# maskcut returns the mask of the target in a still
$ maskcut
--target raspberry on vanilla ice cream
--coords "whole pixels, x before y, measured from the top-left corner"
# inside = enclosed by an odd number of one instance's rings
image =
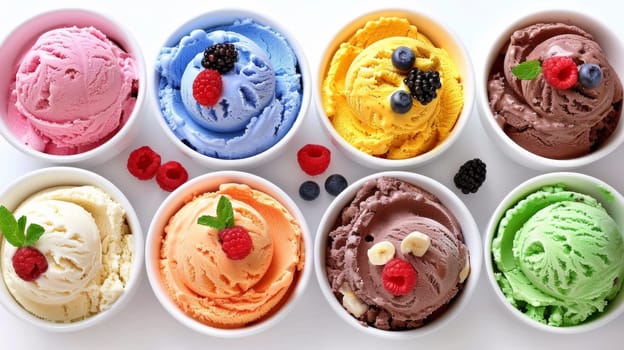
[[[93,27],[78,27],[74,26],[54,29],[42,34],[30,48],[24,52],[16,72],[15,81],[9,91],[8,127],[17,138],[35,150],[51,154],[76,154],[92,149],[108,140],[125,124],[135,104],[138,83],[134,57],[107,38],[105,34]]]
[[[623,93],[621,82],[616,72],[609,62],[604,51],[589,33],[577,26],[561,23],[537,23],[515,31],[500,52],[489,73],[488,86],[489,106],[498,124],[513,141],[528,151],[543,157],[555,159],[569,159],[586,155],[600,147],[614,131],[620,119]],[[534,75],[523,74],[522,68],[535,64]]]
[[[402,330],[418,328],[430,322],[443,313],[463,289],[470,272],[469,253],[463,239],[462,229],[453,214],[432,194],[407,182],[391,177],[380,177],[366,182],[357,192],[354,198],[341,212],[333,229],[329,234],[326,258],[327,278],[335,296],[345,309],[363,324],[385,330]]]
[[[302,229],[296,220],[282,204],[269,195],[246,185],[229,183],[221,185],[217,191],[199,194],[189,200],[170,219],[164,230],[160,252],[160,271],[163,284],[170,297],[179,308],[190,317],[209,326],[221,328],[240,328],[269,316],[278,309],[295,285],[304,266],[304,253]]]
[[[102,190],[93,186],[64,186],[51,188],[34,194],[18,206],[14,213],[16,217],[26,216],[28,223],[40,225],[43,229],[43,234],[32,246],[46,258],[47,269],[33,280],[25,280],[15,268],[13,260],[18,248],[8,243],[6,238],[2,241],[0,262],[3,280],[12,296],[25,310],[42,319],[54,322],[71,322],[84,319],[109,309],[124,291],[129,278],[133,255],[133,238],[126,220],[126,214],[123,207]]]

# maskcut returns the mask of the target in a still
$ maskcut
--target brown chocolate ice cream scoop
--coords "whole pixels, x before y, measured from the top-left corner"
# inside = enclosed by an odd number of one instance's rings
[[[575,26],[561,23],[539,23],[515,31],[490,71],[488,86],[489,102],[495,117],[507,135],[524,148],[538,155],[555,159],[569,159],[585,155],[597,148],[611,135],[619,120],[621,112],[622,92],[621,83],[615,71],[609,63],[602,49],[589,33]],[[590,63],[598,65],[602,71],[603,79],[597,87],[587,88],[578,82],[568,89],[560,90],[549,84],[542,73],[532,80],[521,80],[512,73],[512,68],[526,61],[536,60],[540,62],[555,56],[569,56],[577,66]]]
[[[464,277],[461,272],[467,266],[468,250],[464,244],[461,228],[452,213],[433,195],[422,189],[400,180],[388,177],[381,177],[367,182],[357,193],[353,201],[344,209],[333,231],[329,234],[330,244],[327,249],[327,271],[330,284],[337,297],[350,312],[363,323],[377,328],[395,330],[417,328],[432,320],[443,311],[463,287]],[[375,244],[388,241],[393,247],[394,257],[407,261],[416,272],[418,277],[414,286],[405,294],[397,295],[385,288],[382,279],[384,266],[371,261],[368,252]],[[418,232],[418,237],[427,237],[428,246],[422,256],[403,249],[402,243],[412,232]],[[345,298],[355,299],[357,307],[352,307]]]

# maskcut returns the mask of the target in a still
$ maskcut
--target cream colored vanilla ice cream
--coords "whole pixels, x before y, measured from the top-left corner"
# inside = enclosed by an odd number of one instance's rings
[[[109,309],[124,291],[131,273],[133,237],[126,222],[126,214],[124,208],[101,189],[91,186],[78,186],[74,187],[54,187],[32,195],[13,212],[16,217],[26,216],[28,224],[35,223],[44,227],[45,231],[41,237],[34,245],[45,257],[48,263],[48,269],[38,278],[31,282],[21,279],[14,270],[11,260],[17,248],[13,246],[3,239],[1,250],[1,270],[4,281],[10,293],[22,307],[37,317],[54,322],[70,322],[84,319]]]

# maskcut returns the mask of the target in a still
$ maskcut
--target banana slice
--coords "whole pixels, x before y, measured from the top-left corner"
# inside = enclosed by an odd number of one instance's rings
[[[342,304],[346,310],[358,318],[362,315],[368,310],[368,306],[360,300],[350,288],[347,283],[343,283],[341,287],[339,288],[339,292],[343,294]]]
[[[414,256],[421,257],[425,254],[431,244],[431,240],[429,236],[425,234],[418,231],[414,231],[407,235],[401,242],[400,248],[402,253],[405,254],[412,253]]]
[[[370,263],[374,265],[384,265],[394,257],[396,249],[392,243],[388,241],[383,241],[375,244],[370,248],[368,249],[367,253]]]
[[[470,270],[470,267],[469,260],[467,257],[465,265],[462,269],[459,274],[459,282],[462,283],[465,281],[469,274]]]

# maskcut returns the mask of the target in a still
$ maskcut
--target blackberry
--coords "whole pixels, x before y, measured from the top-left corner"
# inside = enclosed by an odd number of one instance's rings
[[[217,70],[219,73],[224,74],[230,71],[233,67],[238,58],[238,54],[234,45],[230,43],[219,43],[221,44],[216,44],[209,47],[204,51],[204,56],[201,63],[204,68]]]
[[[455,186],[465,194],[472,193],[476,193],[486,178],[486,164],[478,158],[475,158],[464,163],[459,169],[459,171],[455,174],[454,179]]]
[[[436,90],[441,87],[439,72],[435,71],[422,71],[417,68],[413,68],[408,71],[406,78],[404,79],[404,83],[409,87],[411,96],[419,101],[422,105],[426,105],[436,98],[437,95]]]

